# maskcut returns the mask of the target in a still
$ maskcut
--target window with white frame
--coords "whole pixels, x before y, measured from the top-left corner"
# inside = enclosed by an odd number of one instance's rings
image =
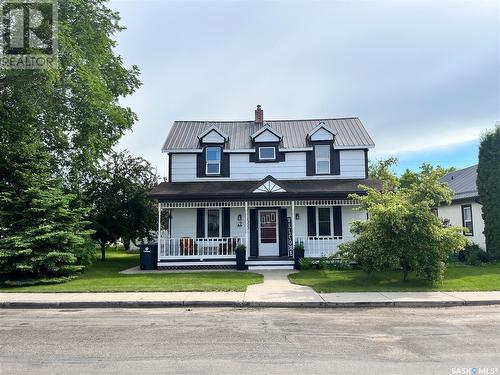
[[[318,236],[332,236],[332,212],[331,208],[327,207],[317,207],[317,230]]]
[[[314,145],[315,159],[315,164],[316,174],[329,174],[331,169],[330,168],[330,145]]]
[[[276,158],[275,147],[259,147],[259,160],[275,160]]]
[[[472,209],[471,205],[463,205],[462,208],[462,215],[463,227],[467,229],[465,230],[464,234],[469,236],[473,236],[473,224],[472,213]]]
[[[207,147],[206,150],[206,174],[209,175],[216,175],[220,174],[221,158],[221,148],[219,147]]]
[[[206,210],[207,214],[206,221],[207,225],[206,229],[207,237],[211,238],[216,237],[221,237],[221,210],[219,209],[208,209],[207,212]]]

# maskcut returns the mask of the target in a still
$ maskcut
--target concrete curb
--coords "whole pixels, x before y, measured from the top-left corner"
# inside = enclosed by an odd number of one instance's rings
[[[0,302],[0,308],[5,309],[67,309],[90,308],[160,308],[183,307],[226,307],[249,308],[385,308],[389,307],[396,308],[419,308],[442,307],[467,306],[500,305],[500,300],[475,300],[471,301],[410,301],[350,302],[295,302],[289,301],[285,302],[267,301],[126,301],[92,302],[88,301],[54,302]]]

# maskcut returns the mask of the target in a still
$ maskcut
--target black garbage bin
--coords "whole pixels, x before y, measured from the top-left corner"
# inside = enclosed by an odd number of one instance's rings
[[[157,250],[158,248],[157,243],[150,243],[146,244],[139,244],[140,252],[140,270],[153,270],[157,269]]]

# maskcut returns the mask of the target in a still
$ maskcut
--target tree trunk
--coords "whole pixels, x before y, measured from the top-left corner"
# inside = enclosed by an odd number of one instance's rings
[[[101,260],[104,261],[105,261],[106,251],[106,241],[102,241],[101,239]]]
[[[408,272],[409,274],[408,267],[408,266],[405,262],[405,264],[403,264],[403,280],[405,283],[408,279]]]
[[[123,241],[124,248],[127,253],[130,249],[130,245],[131,241],[132,240],[124,238]]]

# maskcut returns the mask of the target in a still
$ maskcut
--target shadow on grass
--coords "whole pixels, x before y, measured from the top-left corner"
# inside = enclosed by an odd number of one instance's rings
[[[340,271],[322,270],[307,270],[288,276],[291,282],[312,287],[318,292],[356,292],[379,291],[475,291],[500,290],[500,264],[491,264],[483,266],[475,266],[453,265],[447,268],[444,281],[431,285],[427,280],[417,277],[414,273],[410,273],[408,282],[403,281],[403,273],[398,271],[369,273],[359,270]]]

